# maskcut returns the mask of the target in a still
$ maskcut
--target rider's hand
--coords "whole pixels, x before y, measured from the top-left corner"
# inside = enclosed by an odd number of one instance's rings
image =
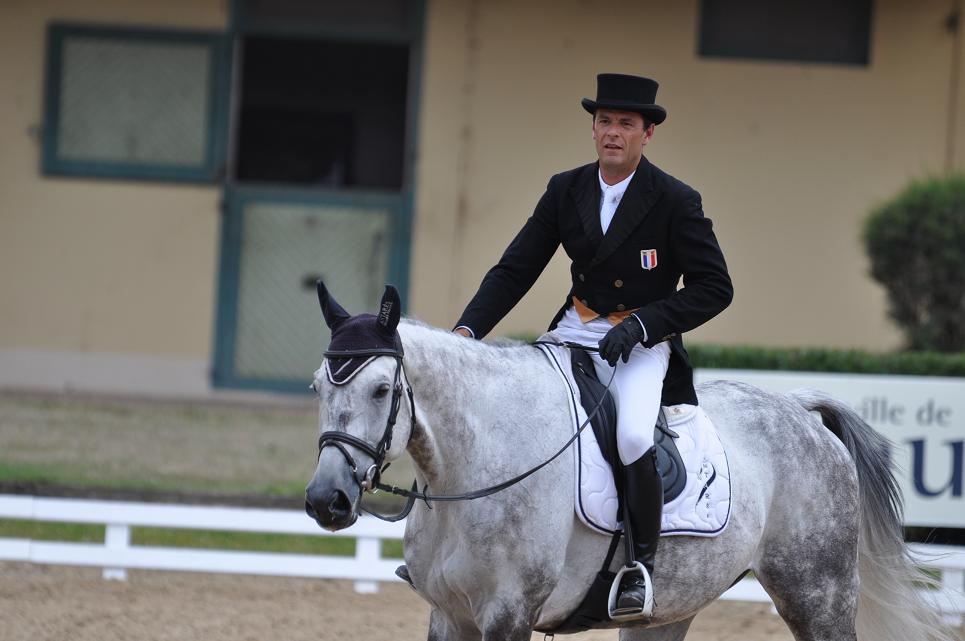
[[[468,338],[472,338],[471,334],[465,327],[460,327],[453,330],[452,332]]]
[[[628,361],[633,348],[644,339],[645,333],[642,324],[632,313],[619,324],[610,329],[599,343],[599,354],[612,368],[622,356],[624,364]]]

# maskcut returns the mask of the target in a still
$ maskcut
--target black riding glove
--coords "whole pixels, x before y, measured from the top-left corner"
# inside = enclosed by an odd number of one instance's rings
[[[632,349],[644,339],[644,330],[642,324],[632,313],[619,324],[610,329],[599,343],[599,354],[613,368],[616,364],[621,356],[624,363],[628,362]]]

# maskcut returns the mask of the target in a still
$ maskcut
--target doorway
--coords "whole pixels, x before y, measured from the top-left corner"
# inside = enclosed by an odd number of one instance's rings
[[[315,293],[315,279],[322,278],[350,314],[374,310],[386,282],[392,282],[406,295],[412,198],[412,146],[421,45],[421,3],[385,0],[354,12],[333,1],[305,3],[294,0],[263,2],[236,2],[232,131],[225,194],[213,380],[216,386],[303,392],[330,338],[320,314]]]

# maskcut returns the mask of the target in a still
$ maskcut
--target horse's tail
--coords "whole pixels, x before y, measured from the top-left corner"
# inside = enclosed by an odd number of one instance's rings
[[[860,589],[856,624],[858,639],[862,641],[950,641],[954,639],[937,610],[923,599],[916,586],[925,587],[936,582],[917,568],[903,539],[903,504],[890,456],[891,442],[878,433],[847,405],[825,394],[811,390],[797,390],[789,394],[810,411],[818,411],[825,426],[831,430],[845,446],[856,464],[861,510],[858,546]]]

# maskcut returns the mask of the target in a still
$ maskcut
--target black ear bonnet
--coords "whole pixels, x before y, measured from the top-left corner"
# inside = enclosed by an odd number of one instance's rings
[[[378,321],[378,316],[371,314],[360,314],[347,320],[334,330],[325,361],[326,372],[331,382],[337,385],[345,384],[366,365],[378,356],[373,355],[343,358],[332,355],[334,352],[379,349],[393,350],[402,353],[402,346],[398,331],[392,331],[390,335]]]
[[[352,317],[334,300],[320,279],[316,284],[320,304],[324,317],[332,332],[332,338],[326,353],[325,368],[329,380],[337,386],[346,383],[366,365],[379,356],[375,354],[340,357],[337,353],[376,350],[395,352],[401,358],[403,350],[397,327],[401,317],[401,304],[398,292],[394,286],[387,285],[381,301],[378,314],[360,314]]]

